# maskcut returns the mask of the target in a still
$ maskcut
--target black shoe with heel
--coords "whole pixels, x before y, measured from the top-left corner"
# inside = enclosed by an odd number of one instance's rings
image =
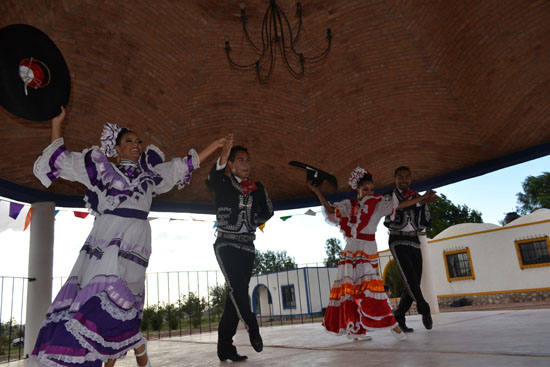
[[[398,323],[399,326],[403,332],[408,333],[413,332],[414,330],[413,328],[407,327],[406,323],[405,322],[405,318],[404,316],[397,313],[396,314],[395,312],[394,317]]]
[[[234,362],[239,362],[247,360],[247,356],[245,355],[241,355],[236,352],[229,354],[223,354],[219,352],[218,351],[218,356],[221,362],[222,361],[230,360]]]
[[[423,324],[427,330],[431,330],[433,326],[433,321],[429,312],[428,314],[426,314],[422,315],[422,320]]]
[[[261,337],[259,333],[257,334],[250,334],[250,342],[255,351],[259,353],[260,352],[263,350],[263,342]]]

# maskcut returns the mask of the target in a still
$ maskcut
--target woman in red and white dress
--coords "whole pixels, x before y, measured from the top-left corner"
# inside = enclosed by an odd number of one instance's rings
[[[392,334],[399,340],[405,340],[406,336],[399,327],[388,304],[383,282],[378,273],[379,261],[375,234],[379,221],[387,215],[393,215],[395,210],[414,205],[433,195],[433,191],[429,191],[423,196],[400,203],[395,196],[386,197],[374,193],[374,185],[371,173],[357,166],[352,172],[348,183],[357,193],[357,199],[348,199],[332,204],[325,199],[317,187],[309,184],[310,189],[316,194],[324,207],[325,216],[329,223],[339,226],[346,239],[346,246],[341,255],[338,267],[338,275],[331,288],[329,304],[326,310],[323,325],[328,332],[337,335],[346,335],[350,338],[368,340],[367,330],[391,329]]]

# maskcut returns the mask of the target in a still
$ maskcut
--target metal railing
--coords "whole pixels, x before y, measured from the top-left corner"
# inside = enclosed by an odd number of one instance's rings
[[[29,278],[24,277],[0,276],[0,363],[8,362],[20,359],[24,357],[23,348],[24,344],[24,317],[26,310],[26,295]]]
[[[147,273],[145,284],[145,298],[141,330],[148,339],[168,338],[192,334],[216,331],[224,308],[226,295],[225,278],[220,270],[210,271],[186,271]],[[260,326],[266,326],[321,322],[329,300],[330,291],[338,271],[337,267],[327,267],[320,263],[301,264],[297,268],[253,276],[249,284],[252,310],[256,314]],[[0,362],[7,362],[23,358],[24,317],[26,308],[26,295],[29,278],[0,276],[0,309]],[[52,300],[68,278],[55,277],[52,286]]]

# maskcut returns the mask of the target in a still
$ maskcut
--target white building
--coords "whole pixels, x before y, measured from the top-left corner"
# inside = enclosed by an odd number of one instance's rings
[[[452,226],[443,231],[434,238],[423,242],[424,269],[422,286],[425,297],[431,305],[449,306],[452,301],[465,297],[478,304],[518,302],[550,299],[550,209],[540,209],[530,214],[519,218],[502,227],[494,224],[478,223],[469,223]],[[293,270],[256,276],[251,279],[249,290],[253,309],[256,314],[264,316],[294,316],[319,314],[327,307],[331,286],[337,274],[337,268],[315,267],[307,267]],[[388,268],[393,259],[389,250],[379,252],[381,275],[384,279]]]
[[[328,304],[331,285],[337,274],[337,267],[306,267],[290,270],[253,276],[249,285],[249,289],[253,312],[263,317],[298,316],[312,316],[321,313]]]
[[[540,209],[530,214],[519,218],[501,227],[493,224],[477,223],[460,224],[448,228],[432,239],[427,239],[427,245],[423,254],[425,264],[429,264],[429,268],[424,267],[423,279],[429,277],[440,304],[448,306],[455,299],[464,297],[469,298],[476,303],[498,303],[548,299],[550,295],[550,209]],[[382,256],[384,252],[380,253],[381,268],[386,270],[391,260],[388,256]]]

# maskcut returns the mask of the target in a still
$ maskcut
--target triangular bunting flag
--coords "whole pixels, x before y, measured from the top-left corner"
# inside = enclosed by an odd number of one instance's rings
[[[59,210],[55,210],[54,214],[54,218],[59,212]]]
[[[264,230],[266,223],[263,224],[258,227],[262,232],[264,232]]]
[[[84,212],[74,211],[74,216],[80,218],[84,219],[85,218],[90,214],[88,212]]]
[[[283,221],[286,221],[288,219],[292,217],[293,216],[283,216],[279,218]]]
[[[25,231],[31,222],[31,220],[33,208],[31,207],[28,212],[26,217],[25,222],[24,231]]]
[[[308,215],[315,216],[316,214],[316,212],[312,211],[314,210],[308,209],[308,211],[307,211],[303,214]]]
[[[25,205],[13,202],[10,202],[9,212],[9,216],[14,219],[18,219],[17,218],[21,211],[24,206]]]
[[[217,226],[217,222],[215,221],[214,220],[213,228],[216,228]]]

